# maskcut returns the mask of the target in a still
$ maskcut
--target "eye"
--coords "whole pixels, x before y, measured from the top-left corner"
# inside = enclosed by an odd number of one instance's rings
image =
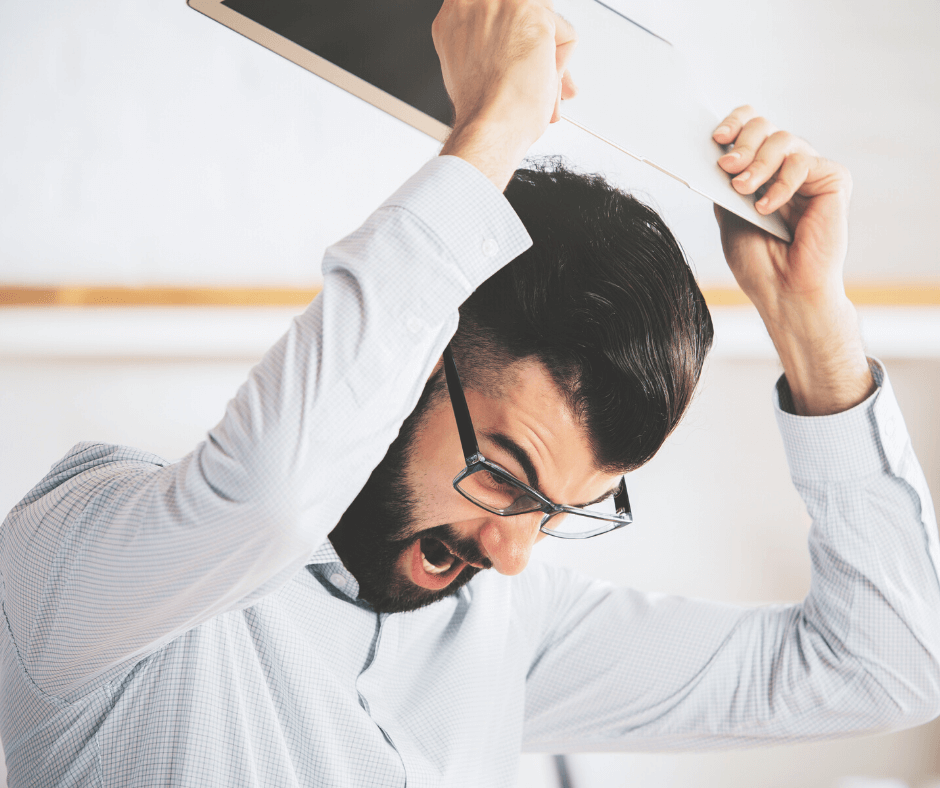
[[[520,480],[526,480],[527,478],[523,470],[514,459],[510,457],[504,452],[498,451],[494,458],[491,454],[489,458],[494,464],[510,476]],[[500,478],[493,473],[494,483],[502,484],[506,483]]]
[[[484,485],[490,489],[497,491],[505,491],[518,489],[515,486],[506,481],[501,477],[486,470],[477,474]]]

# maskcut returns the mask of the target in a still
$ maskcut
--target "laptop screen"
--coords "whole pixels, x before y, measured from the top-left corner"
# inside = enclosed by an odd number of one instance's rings
[[[666,41],[608,5],[614,0],[553,0],[554,9],[578,30],[579,41],[571,71],[580,89],[579,97],[563,108],[563,120],[663,172],[729,210],[787,241],[791,237],[780,215],[762,216],[755,210],[753,197],[740,196],[731,185],[729,176],[716,163],[723,150],[711,137],[719,117],[701,98],[688,62]],[[443,0],[187,0],[194,7],[442,142],[454,122],[431,32],[432,25]]]
[[[439,61],[431,35],[431,25],[441,6],[443,0],[410,0],[406,3],[389,0],[345,0],[330,2],[306,0],[222,0],[224,5],[449,126],[453,124],[452,109],[444,84]]]

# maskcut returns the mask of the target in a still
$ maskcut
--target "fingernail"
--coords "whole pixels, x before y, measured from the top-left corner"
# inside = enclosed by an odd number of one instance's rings
[[[731,130],[729,126],[725,125],[721,125],[715,130],[714,135],[724,135],[730,133]]]
[[[730,161],[736,160],[740,158],[740,154],[736,152],[732,152],[724,155],[720,158]]]
[[[743,183],[750,179],[751,175],[750,171],[745,171],[738,175],[733,180],[738,183]]]
[[[763,198],[756,202],[756,207],[761,209],[766,208],[769,203],[767,198]]]

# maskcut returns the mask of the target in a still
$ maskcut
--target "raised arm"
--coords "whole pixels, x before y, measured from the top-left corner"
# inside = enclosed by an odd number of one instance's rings
[[[78,445],[9,516],[0,531],[0,570],[3,576],[4,606],[18,652],[33,681],[49,694],[61,694],[124,661],[138,658],[214,615],[249,605],[279,586],[304,565],[361,488],[414,405],[443,348],[457,326],[457,308],[479,282],[530,245],[525,230],[500,193],[471,165],[450,156],[429,162],[354,233],[328,249],[323,262],[323,291],[254,369],[228,406],[222,420],[192,453],[173,465],[125,446]]]
[[[818,156],[802,139],[776,129],[746,106],[732,113],[715,132],[716,141],[736,146],[719,160],[743,194],[770,184],[757,206],[763,214],[779,209],[794,233],[790,246],[718,208],[724,251],[738,282],[757,307],[778,350],[785,372],[775,391],[776,413],[794,483],[814,522],[809,536],[812,588],[802,604],[751,609],[640,593],[579,579],[533,575],[532,597],[550,598],[529,680],[526,740],[531,749],[681,749],[802,740],[895,729],[925,722],[940,714],[940,553],[934,508],[884,368],[865,357],[854,308],[845,295],[841,274],[847,247],[847,215],[851,184],[847,170]]]
[[[759,311],[783,365],[795,413],[808,417],[841,412],[863,401],[875,387],[862,344],[855,309],[846,296],[842,277],[848,242],[848,210],[853,182],[847,168],[821,157],[803,139],[777,129],[748,106],[736,109],[720,124],[713,137],[721,144],[734,143],[733,150],[719,159],[719,165],[734,176],[732,183],[741,194],[752,194],[767,187],[755,207],[766,215],[778,209],[793,233],[793,243],[788,245],[716,206],[724,253],[736,280]]]
[[[457,323],[457,308],[480,283],[532,243],[501,193],[524,153],[556,113],[560,96],[573,94],[564,66],[570,51],[570,28],[555,19],[549,4],[533,0],[446,2],[433,29],[457,112],[456,132],[440,158],[428,163],[354,233],[326,250],[322,293],[253,370],[206,441],[174,465],[133,449],[88,443],[76,447],[8,517],[0,533],[0,568],[8,630],[20,666],[43,692],[60,697],[157,648],[187,630],[223,612],[248,606],[286,581],[303,566],[358,493],[408,415]],[[486,63],[486,80],[478,81],[480,65]]]

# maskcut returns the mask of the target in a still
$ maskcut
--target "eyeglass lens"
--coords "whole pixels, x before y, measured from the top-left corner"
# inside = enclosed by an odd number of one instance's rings
[[[539,500],[533,497],[523,488],[518,486],[511,481],[484,468],[466,475],[457,485],[462,494],[485,509],[504,515],[512,515],[543,510],[545,505]],[[553,515],[544,525],[555,533],[572,535],[598,531],[606,526],[604,521],[589,516],[566,512]],[[611,516],[616,514],[616,505],[612,497],[587,508],[583,511]],[[609,528],[613,529],[617,523],[609,522]]]

